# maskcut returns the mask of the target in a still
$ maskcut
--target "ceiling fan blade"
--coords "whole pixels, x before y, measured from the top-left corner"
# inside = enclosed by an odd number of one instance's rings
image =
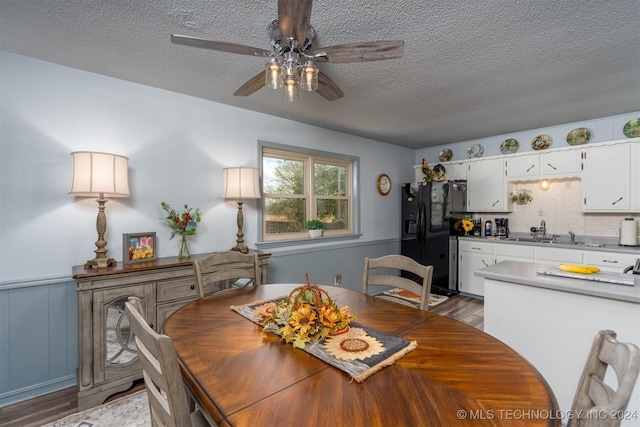
[[[375,41],[373,42],[363,42],[331,46],[318,49],[311,54],[313,56],[319,55],[315,60],[322,61],[324,55],[327,62],[338,63],[363,62],[392,59],[402,57],[404,53],[404,41]]]
[[[188,36],[171,34],[171,42],[176,44],[225,52],[264,57],[271,56],[271,53],[267,50],[257,48],[233,43],[214,41],[197,38]]]
[[[284,43],[290,37],[294,38],[298,42],[298,46],[302,46],[305,42],[310,24],[310,20],[312,5],[312,0],[278,0],[278,15],[280,31]]]
[[[254,93],[260,89],[265,86],[265,71],[262,71],[244,84],[239,89],[234,92],[233,96],[248,96]]]
[[[343,91],[324,73],[321,70],[318,75],[318,87],[316,91],[318,93],[329,101],[333,101],[343,97],[344,95]]]

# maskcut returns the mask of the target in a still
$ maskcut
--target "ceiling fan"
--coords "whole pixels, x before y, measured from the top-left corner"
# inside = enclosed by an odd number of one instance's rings
[[[268,50],[232,43],[208,40],[182,35],[171,34],[171,43],[225,52],[270,58],[266,64],[265,69],[241,86],[233,95],[238,96],[248,96],[265,86],[276,89],[284,87],[286,99],[293,101],[297,96],[298,86],[308,91],[315,91],[331,102],[344,96],[343,91],[324,73],[316,67],[315,62],[348,63],[384,60],[398,58],[404,54],[404,41],[384,41],[364,42],[336,45],[312,50],[312,43],[315,38],[315,31],[310,24],[312,0],[278,0],[278,18],[269,23],[267,30],[272,50]]]

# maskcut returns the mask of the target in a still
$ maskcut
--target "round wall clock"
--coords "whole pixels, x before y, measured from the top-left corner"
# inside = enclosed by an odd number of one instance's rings
[[[378,178],[377,182],[377,186],[379,193],[383,195],[387,195],[391,190],[391,180],[388,175],[384,174],[381,174]]]

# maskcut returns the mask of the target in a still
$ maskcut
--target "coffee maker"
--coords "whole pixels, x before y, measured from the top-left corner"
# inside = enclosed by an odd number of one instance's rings
[[[508,238],[509,236],[508,218],[495,218],[495,236],[499,238]]]

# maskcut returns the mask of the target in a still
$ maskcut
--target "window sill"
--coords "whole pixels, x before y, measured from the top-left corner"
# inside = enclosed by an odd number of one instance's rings
[[[356,240],[360,238],[362,234],[349,234],[351,235],[333,236],[326,236],[315,238],[308,238],[284,240],[261,242],[256,242],[256,246],[258,250],[261,250],[277,248],[283,248],[308,245],[329,243]]]

